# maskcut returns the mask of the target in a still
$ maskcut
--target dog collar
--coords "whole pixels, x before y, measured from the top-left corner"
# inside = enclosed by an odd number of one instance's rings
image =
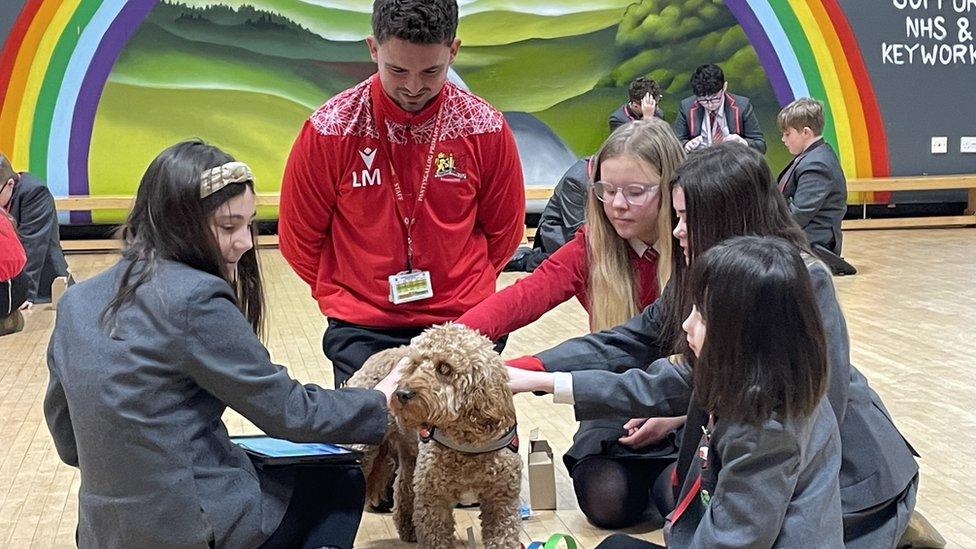
[[[419,431],[420,442],[427,443],[433,440],[448,448],[462,453],[471,454],[484,454],[506,448],[518,454],[517,424],[515,424],[498,439],[486,445],[481,446],[465,444],[455,441],[446,435],[439,431],[433,426],[428,429],[423,429]]]

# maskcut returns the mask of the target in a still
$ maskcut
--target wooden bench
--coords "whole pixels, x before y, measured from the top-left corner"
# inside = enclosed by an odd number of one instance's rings
[[[918,191],[952,189],[968,189],[967,209],[965,215],[899,218],[867,218],[843,220],[844,230],[963,226],[976,226],[976,174],[852,179],[848,181],[848,192],[901,191]],[[55,199],[57,210],[64,211],[127,210],[131,208],[134,198],[130,196],[110,196],[77,196],[59,197]],[[121,244],[116,240],[102,239],[98,240],[64,240],[61,245],[65,250],[75,252],[117,250]],[[529,200],[548,200],[552,195],[554,186],[531,186],[526,188],[525,196]],[[258,206],[278,206],[280,193],[258,193],[256,202]],[[260,235],[257,246],[264,247],[273,247],[278,245],[277,235]],[[527,227],[525,231],[525,242],[529,242],[534,237],[535,229]]]
[[[82,211],[127,210],[131,208],[135,197],[115,195],[91,196],[82,196],[55,197],[56,209],[60,211]],[[65,251],[77,253],[110,251],[120,249],[121,243],[117,239],[88,239],[62,240],[62,247]],[[542,187],[530,187],[526,189],[526,198],[547,200],[551,197],[553,190],[552,185]],[[280,193],[258,193],[256,202],[257,206],[269,206],[276,207],[279,202]],[[259,235],[258,240],[258,247],[276,247],[278,243],[277,235]],[[531,227],[525,227],[524,242],[529,243],[535,235],[536,229]]]
[[[870,178],[852,179],[847,182],[848,192],[907,191],[920,191],[954,189],[968,189],[967,207],[963,215],[895,218],[866,218],[866,204],[863,209],[864,215],[861,219],[850,219],[842,221],[842,228],[846,230],[914,228],[931,227],[970,226],[976,225],[976,174],[905,177]],[[527,187],[526,192],[526,199],[547,199],[552,195],[553,187]],[[527,228],[526,236],[534,235],[535,229]]]
[[[903,191],[920,191],[954,189],[968,189],[967,207],[964,214],[959,216],[944,216],[867,219],[866,214],[866,207],[862,210],[865,214],[861,219],[843,220],[842,228],[851,230],[864,229],[888,229],[930,227],[965,226],[976,225],[976,174],[961,174],[959,175],[900,177],[854,179],[848,181],[847,186],[849,192]]]
[[[55,198],[56,209],[60,211],[79,211],[130,210],[135,198],[131,196],[106,195],[104,196],[71,196]],[[120,249],[121,243],[118,239],[98,239],[61,240],[63,251],[76,253],[112,251]],[[258,193],[256,199],[256,206],[277,206],[279,201],[279,193]],[[258,247],[278,247],[278,235],[258,235]]]
[[[953,189],[968,189],[967,207],[964,215],[894,218],[881,218],[869,219],[866,215],[866,204],[863,210],[864,216],[860,219],[850,219],[842,221],[842,229],[847,230],[915,228],[930,227],[969,226],[976,225],[976,174],[906,177],[869,178],[853,179],[847,182],[848,192],[905,191],[919,191]],[[553,191],[553,187],[540,187],[527,187],[526,192],[526,199],[548,199]],[[527,237],[534,236],[535,230],[527,227],[526,232]]]

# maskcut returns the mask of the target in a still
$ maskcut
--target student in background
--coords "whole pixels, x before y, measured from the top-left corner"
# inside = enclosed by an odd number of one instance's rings
[[[566,243],[572,240],[579,228],[583,225],[585,208],[590,184],[592,164],[592,156],[586,156],[578,161],[569,168],[553,189],[553,193],[540,216],[532,247],[519,247],[504,269],[507,272],[533,272],[547,258]]]
[[[748,98],[728,92],[728,84],[721,68],[713,64],[698,66],[691,78],[692,96],[684,99],[680,104],[678,116],[674,125],[676,135],[687,151],[711,146],[724,142],[732,142],[747,145],[761,153],[766,152],[766,143],[752,105]]]
[[[30,309],[35,303],[49,303],[51,299],[51,286],[57,277],[68,277],[68,269],[60,243],[58,219],[53,196],[44,183],[30,173],[14,171],[7,157],[0,153],[0,209],[8,213],[13,219],[27,257],[25,268],[27,287],[26,298],[21,305],[21,309]],[[69,276],[68,283],[73,283]]]
[[[830,144],[823,139],[824,115],[822,102],[809,98],[799,98],[783,108],[778,115],[777,122],[782,135],[782,141],[795,157],[777,177],[778,187],[788,202],[790,210],[798,224],[803,230],[814,252],[831,267],[833,274],[855,274],[856,270],[841,258],[843,236],[841,229],[841,223],[847,211],[847,196],[846,179],[837,156]]]
[[[398,381],[398,369],[372,389],[327,390],[292,379],[285,368],[273,363],[260,339],[264,315],[263,289],[254,242],[255,192],[250,169],[215,147],[191,140],[166,149],[151,163],[140,184],[132,211],[122,229],[122,257],[114,267],[69,289],[61,299],[48,351],[49,383],[44,403],[45,416],[61,460],[80,469],[78,541],[79,547],[158,548],[195,547],[351,547],[359,524],[365,497],[364,480],[359,466],[256,469],[242,449],[230,441],[221,415],[230,406],[270,436],[301,442],[378,443],[387,429],[389,399]]]
[[[628,90],[629,101],[621,106],[611,114],[608,121],[611,133],[626,122],[654,117],[664,120],[664,114],[658,105],[662,96],[661,87],[653,80],[642,76],[633,80],[630,84]]]

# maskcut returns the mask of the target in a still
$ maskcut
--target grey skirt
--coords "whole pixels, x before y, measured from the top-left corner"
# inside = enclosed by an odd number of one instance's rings
[[[622,426],[631,418],[601,418],[603,419],[582,421],[574,437],[573,444],[563,456],[564,463],[570,475],[578,462],[584,458],[594,456],[625,460],[660,460],[673,461],[677,459],[683,426],[667,435],[658,443],[639,449],[634,449],[618,442],[619,438],[625,436],[626,432]]]

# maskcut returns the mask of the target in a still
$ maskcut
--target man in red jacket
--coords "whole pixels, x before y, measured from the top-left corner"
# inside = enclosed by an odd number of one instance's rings
[[[483,100],[447,81],[448,71],[461,43],[456,37],[458,10],[456,0],[375,0],[372,17],[373,35],[365,39],[378,74],[330,99],[307,120],[294,143],[285,171],[280,203],[279,238],[281,252],[298,275],[309,284],[323,314],[329,318],[323,341],[324,354],[333,362],[336,387],[341,386],[374,352],[405,344],[429,325],[452,320],[494,292],[496,278],[520,241],[524,230],[524,192],[521,168],[514,138],[502,114]]]

